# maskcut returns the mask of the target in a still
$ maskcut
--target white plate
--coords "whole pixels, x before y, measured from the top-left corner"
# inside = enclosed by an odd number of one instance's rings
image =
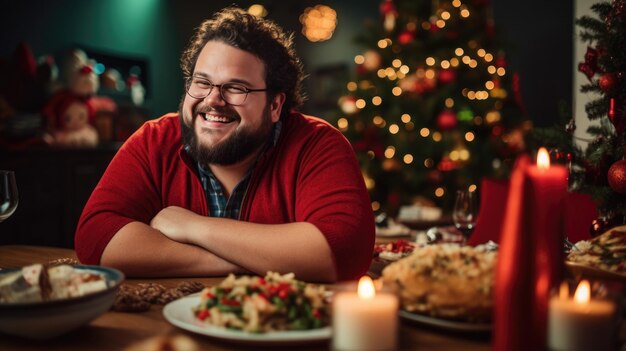
[[[220,327],[212,326],[197,320],[194,315],[192,309],[200,303],[200,298],[199,294],[194,294],[171,302],[164,307],[163,312],[164,317],[172,324],[180,328],[196,333],[216,338],[246,343],[259,344],[300,344],[318,342],[330,339],[332,332],[330,327],[301,331],[281,331],[258,334],[228,329]]]
[[[409,312],[400,309],[399,316],[404,319],[417,322],[422,324],[440,328],[453,331],[464,332],[490,332],[492,329],[492,324],[488,323],[475,323],[456,321],[443,319]]]

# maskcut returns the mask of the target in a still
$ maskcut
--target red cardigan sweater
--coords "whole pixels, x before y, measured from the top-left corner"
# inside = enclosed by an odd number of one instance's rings
[[[261,156],[252,174],[248,190],[242,205],[240,219],[256,223],[274,224],[305,221],[314,224],[324,235],[333,253],[335,267],[340,280],[354,279],[367,272],[371,259],[375,233],[373,216],[361,172],[351,146],[341,133],[321,119],[294,113],[284,119],[278,142]],[[86,205],[79,221],[75,239],[75,248],[80,261],[87,264],[98,264],[104,249],[116,232],[133,220],[148,223],[162,209],[168,206],[179,206],[203,215],[208,215],[207,201],[194,163],[183,150],[178,114],[168,114],[158,119],[147,122],[122,146],[109,165]]]

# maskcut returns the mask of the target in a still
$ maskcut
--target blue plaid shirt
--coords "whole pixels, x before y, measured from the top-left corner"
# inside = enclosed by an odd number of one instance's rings
[[[256,162],[250,169],[239,183],[235,187],[229,197],[226,196],[220,183],[210,170],[197,162],[197,166],[209,209],[209,216],[214,217],[222,217],[235,219],[239,219],[240,211],[253,169]],[[272,139],[272,144],[276,145],[282,127],[281,120],[274,124]]]

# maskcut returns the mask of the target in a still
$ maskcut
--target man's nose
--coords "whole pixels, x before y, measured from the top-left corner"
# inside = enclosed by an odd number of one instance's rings
[[[225,101],[222,97],[220,91],[220,87],[215,86],[211,89],[210,93],[203,99],[210,105],[222,105],[220,106],[227,105]]]

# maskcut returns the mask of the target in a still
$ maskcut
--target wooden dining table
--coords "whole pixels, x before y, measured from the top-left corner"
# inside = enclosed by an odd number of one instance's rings
[[[169,323],[162,314],[163,306],[153,304],[148,311],[135,313],[108,311],[81,328],[55,338],[46,340],[34,340],[2,334],[0,334],[0,350],[123,350],[149,339],[164,336],[185,335],[198,344],[200,350],[275,350],[277,345],[268,346],[223,340],[182,330]],[[486,333],[472,333],[441,329],[411,321],[401,320],[399,331],[399,350],[459,350],[476,351],[491,350],[490,335]],[[77,259],[74,250],[64,248],[9,245],[11,246],[0,246],[0,268],[9,268],[22,266],[34,263],[45,263],[59,259]],[[182,277],[180,278],[158,278],[142,279],[128,278],[122,283],[134,286],[141,283],[157,283],[169,288],[174,287],[184,281],[194,281],[210,286],[218,284],[225,277]],[[291,345],[278,345],[282,349],[315,350],[331,350],[330,339],[315,343],[295,346]],[[332,290],[334,286],[329,284],[328,288]]]

